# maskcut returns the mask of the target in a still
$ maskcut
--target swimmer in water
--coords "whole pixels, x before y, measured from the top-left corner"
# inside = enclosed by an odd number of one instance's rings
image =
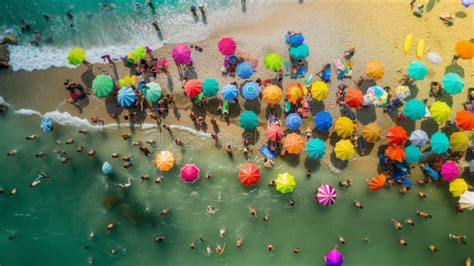
[[[129,186],[130,188],[132,184],[131,182],[131,178],[128,178],[128,182],[124,184],[119,183],[118,185],[117,183],[118,186],[125,190],[129,188]]]
[[[432,218],[432,215],[426,212],[425,212],[418,210],[416,211],[417,215],[423,218],[424,218],[425,222],[428,219]]]
[[[296,201],[294,199],[290,198],[289,200],[288,198],[288,202],[289,206],[294,207],[296,205]]]
[[[216,209],[212,206],[208,206],[207,209],[207,213],[211,215],[213,215],[219,210],[217,209]]]
[[[118,153],[112,153],[112,158],[119,158],[120,154]]]
[[[113,229],[114,225],[115,224],[111,223],[106,226],[106,230],[111,231]]]
[[[426,195],[422,192],[418,192],[418,197],[419,195],[420,199],[422,199],[426,198]]]
[[[215,253],[222,254],[223,254],[225,249],[225,243],[223,246],[219,245],[218,244],[215,251],[217,252]]]
[[[352,184],[352,180],[350,179],[343,179],[345,180],[341,180],[339,183],[340,186],[346,188],[350,187]]]
[[[163,236],[159,236],[155,237],[155,244],[158,245],[164,241],[165,239],[165,237]]]
[[[92,231],[91,231],[88,236],[89,240],[91,240],[95,237],[95,233]]]
[[[95,155],[95,151],[94,150],[90,150],[88,153],[89,158],[90,157],[94,157]]]
[[[224,237],[225,235],[225,229],[223,228],[219,230],[219,235],[220,237]]]
[[[460,235],[449,234],[449,239],[458,241],[459,242],[465,244],[467,244],[466,240],[467,238],[466,236]]]
[[[296,247],[293,249],[293,253],[295,254],[299,254],[301,251],[302,250],[298,247]]]
[[[342,237],[340,235],[339,239],[338,239],[341,244],[344,245],[346,244],[346,240]]]
[[[428,249],[433,253],[436,253],[438,250],[436,246],[432,244],[430,245],[428,245]]]
[[[190,242],[189,246],[191,250],[194,250],[196,246],[194,242],[195,241],[191,242]]]
[[[360,201],[356,200],[355,199],[353,204],[356,208],[363,209],[363,207]]]
[[[265,222],[268,222],[270,218],[270,215],[269,214],[265,214],[263,218],[264,223]]]
[[[81,129],[77,131],[81,134],[87,135],[88,131],[86,130]]]
[[[243,243],[243,238],[241,238],[237,240],[236,243],[236,248],[240,249]]]
[[[47,154],[44,152],[39,152],[35,154],[35,157],[38,158],[42,158]]]
[[[163,211],[160,212],[160,216],[163,217],[164,217],[168,216],[169,212],[169,209],[165,208],[161,210]]]
[[[273,252],[274,248],[272,244],[268,244],[266,249],[267,249],[268,252],[271,253]]]
[[[33,135],[28,136],[24,139],[29,140],[35,140],[39,137],[38,136],[33,134]]]
[[[404,223],[409,224],[413,226],[415,225],[413,220],[410,218],[409,218],[404,221],[406,222]]]
[[[250,207],[249,208],[249,215],[254,218],[257,218],[257,212],[256,208]]]
[[[76,151],[79,153],[82,153],[83,152],[85,147],[81,145],[82,146],[77,147]]]
[[[399,244],[403,246],[407,246],[407,242],[403,239],[400,239]]]
[[[128,140],[132,135],[128,133],[123,133],[122,136],[123,140]]]
[[[210,247],[208,245],[206,248],[206,255],[210,256],[211,254],[212,256],[212,251]]]
[[[68,139],[65,143],[66,145],[70,145],[74,143],[74,140],[72,139]]]
[[[391,219],[394,224],[394,228],[397,230],[401,230],[402,228],[402,226],[400,222],[395,220],[396,219],[391,218]]]
[[[10,150],[7,154],[7,156],[11,157],[15,157],[17,153],[17,150],[15,149]]]

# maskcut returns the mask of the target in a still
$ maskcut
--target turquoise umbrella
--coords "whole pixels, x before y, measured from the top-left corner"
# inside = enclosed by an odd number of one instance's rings
[[[436,132],[438,133],[433,134],[430,141],[431,148],[434,153],[439,154],[441,154],[446,153],[449,147],[449,140],[445,133],[440,132]]]
[[[292,46],[289,51],[290,55],[293,59],[304,59],[309,56],[309,49],[307,45],[306,44],[302,44],[302,45],[296,47]]]
[[[406,156],[405,162],[410,164],[411,163],[417,163],[420,159],[422,154],[420,148],[412,144],[411,145],[404,148]]]
[[[411,61],[407,68],[408,76],[414,80],[423,80],[426,76],[428,72],[426,67],[422,62],[418,61]]]
[[[144,95],[147,100],[152,103],[157,101],[161,98],[162,92],[162,90],[159,84],[155,82],[149,82],[144,89]]]
[[[202,91],[203,95],[207,97],[211,97],[216,96],[217,93],[219,89],[219,85],[217,81],[214,79],[206,79],[202,84]]]
[[[258,117],[256,113],[252,111],[244,111],[240,116],[239,118],[241,127],[246,130],[251,131],[256,129],[258,124]]]
[[[92,85],[92,89],[94,93],[97,97],[104,97],[110,94],[113,90],[114,86],[114,82],[111,76],[107,75],[98,75],[93,81]]]
[[[406,116],[410,119],[415,121],[421,119],[425,116],[426,112],[426,107],[424,103],[420,100],[416,99],[410,99],[405,105],[403,111]]]
[[[312,138],[306,145],[306,151],[309,157],[313,159],[318,159],[322,158],[325,155],[326,151],[326,146],[324,142],[320,139],[316,138]]]
[[[442,84],[443,88],[448,94],[453,95],[459,94],[462,90],[464,86],[464,83],[462,79],[458,74],[452,73],[447,73],[444,77],[442,81]]]

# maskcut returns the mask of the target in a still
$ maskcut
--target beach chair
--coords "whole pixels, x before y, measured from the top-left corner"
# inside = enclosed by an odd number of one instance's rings
[[[275,153],[270,150],[267,145],[263,145],[259,148],[259,152],[263,154],[262,155],[268,159],[273,160],[275,157]]]

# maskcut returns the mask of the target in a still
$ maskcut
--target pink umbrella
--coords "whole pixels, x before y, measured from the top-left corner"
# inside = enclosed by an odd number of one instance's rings
[[[335,203],[336,201],[336,191],[332,186],[328,185],[324,184],[326,185],[322,185],[318,188],[316,198],[315,196],[315,201],[320,204],[324,206],[329,206]]]
[[[447,162],[443,164],[441,168],[441,174],[443,178],[443,180],[449,182],[453,181],[460,176],[460,170],[457,164],[453,162]]]
[[[179,44],[174,47],[172,51],[172,56],[175,62],[179,64],[186,64],[192,62],[191,51],[188,46],[187,46],[183,44]]]
[[[181,168],[180,172],[180,176],[183,181],[187,183],[192,183],[196,181],[199,177],[199,173],[200,171],[198,167],[194,164],[186,164],[185,166]]]
[[[219,41],[218,46],[219,51],[224,55],[227,56],[233,55],[234,54],[236,49],[236,45],[235,41],[231,38],[227,37],[228,38],[223,38]]]
[[[278,141],[282,139],[284,135],[284,133],[280,126],[272,125],[268,127],[266,133],[268,139],[272,141]]]
[[[339,266],[343,264],[344,258],[341,252],[340,253],[337,249],[333,249],[326,253],[325,257],[326,266]]]

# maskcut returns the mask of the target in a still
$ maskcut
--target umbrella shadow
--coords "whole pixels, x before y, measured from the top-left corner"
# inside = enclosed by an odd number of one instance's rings
[[[418,86],[411,82],[407,83],[402,84],[408,87],[410,91],[410,95],[406,100],[412,99],[416,98],[419,92]]]
[[[375,144],[373,143],[366,142],[365,149],[364,153],[360,148],[358,148],[356,149],[357,153],[361,156],[369,155],[371,153],[375,146]]]
[[[260,139],[260,134],[258,130],[248,131],[246,129],[242,135],[242,139],[245,140],[247,140],[250,145],[254,145],[258,143]]]
[[[445,93],[439,94],[441,95],[436,95],[434,96],[436,100],[445,102],[448,106],[452,107],[453,103],[453,99],[452,95],[449,94],[444,92]]]
[[[426,132],[428,136],[430,136],[439,131],[439,124],[435,121],[432,119],[426,119],[421,122],[421,126],[420,128]]]
[[[416,122],[410,119],[406,119],[403,121],[394,121],[396,125],[403,127],[407,132],[411,132],[415,130]]]
[[[304,162],[304,166],[307,170],[311,170],[313,173],[319,170],[321,166],[321,164],[320,160],[316,160],[309,158],[311,157],[306,157],[305,161]]]
[[[284,159],[291,167],[295,167],[295,168],[299,166],[300,160],[300,155],[298,154],[288,154],[288,155],[284,157]]]
[[[92,88],[92,83],[96,76],[95,75],[91,69],[86,70],[81,76],[81,80],[83,84],[84,84],[86,88]]]
[[[329,136],[329,142],[331,146],[335,147],[335,144],[340,140],[342,139],[335,133],[337,132],[332,132]]]
[[[326,110],[325,109],[325,105],[323,101],[316,101],[314,100],[309,102],[310,108],[310,109],[312,116],[315,116],[318,112]]]
[[[274,106],[274,110],[273,114],[277,119],[280,118],[281,118],[283,111],[280,105],[279,104]],[[269,105],[268,104],[265,110],[265,116],[268,118],[271,114],[271,109]]]
[[[217,107],[220,105],[222,105],[222,101],[219,99],[215,97],[211,98],[208,98],[207,103],[207,107],[206,105],[207,112],[215,116],[222,116],[222,113],[219,112]]]
[[[359,87],[359,89],[363,92],[361,93],[366,94],[368,89],[369,88],[373,86],[377,85],[375,81],[368,79],[364,79],[364,81],[362,83]]]
[[[340,170],[344,170],[348,165],[348,160],[341,160],[338,158],[336,156],[335,152],[332,152],[330,158],[330,160],[333,166],[338,169]]]
[[[318,138],[324,141],[325,141],[329,138],[330,134],[328,130],[327,132],[322,132],[315,128],[313,131],[313,135],[316,135],[317,137]]]
[[[74,106],[77,108],[80,113],[82,113],[84,107],[88,106],[90,102],[89,96],[85,97],[83,99],[79,99]]]
[[[107,96],[105,100],[105,108],[107,112],[110,116],[115,117],[117,118],[117,122],[119,122],[118,119],[124,110],[125,109],[117,105],[117,102],[115,97],[111,94],[112,95]]]
[[[461,66],[456,62],[455,62],[451,64],[447,66],[446,66],[445,70],[445,74],[449,73],[453,73],[457,74],[462,78],[466,77],[465,76],[465,71],[463,67]]]
[[[196,71],[194,66],[188,66],[186,67],[185,67],[183,75],[184,77],[185,78],[189,80],[196,79],[198,78],[198,75]]]
[[[357,119],[361,124],[366,125],[377,120],[376,112],[375,107],[374,105],[370,105],[368,106],[356,109],[355,113],[357,118]]]
[[[235,118],[239,116],[242,111],[240,104],[236,103],[229,105],[229,113],[228,117],[231,118]]]
[[[250,110],[256,113],[256,114],[260,114],[261,108],[261,102],[260,102],[257,97],[256,99],[250,100],[245,100],[244,104],[244,108],[247,110]]]

